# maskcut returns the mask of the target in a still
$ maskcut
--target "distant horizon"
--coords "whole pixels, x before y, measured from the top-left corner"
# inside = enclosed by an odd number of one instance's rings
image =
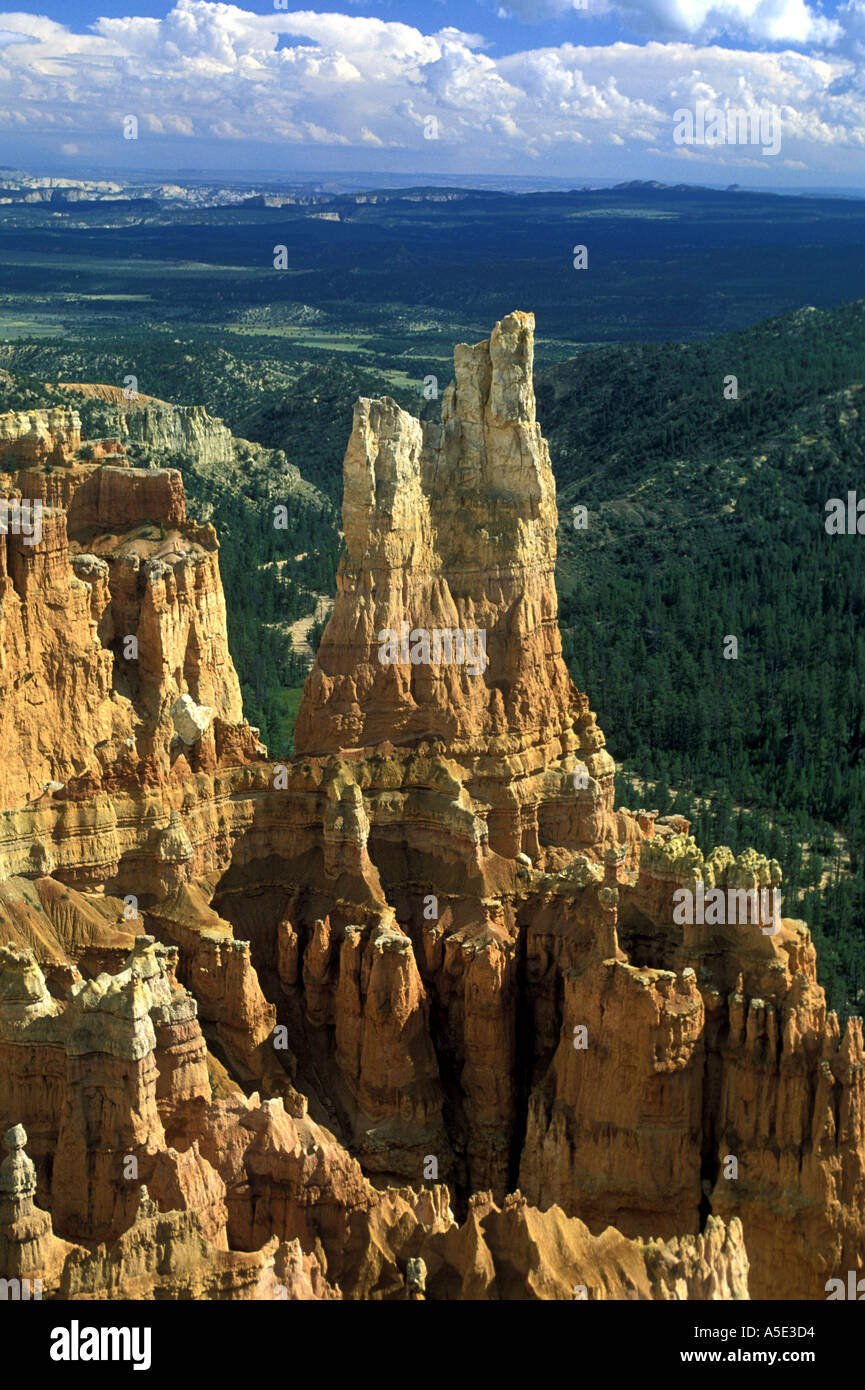
[[[58,171],[122,169],[129,180],[158,168],[167,180],[191,168],[263,178],[290,162],[293,177],[349,174],[355,165],[369,175],[420,179],[564,179],[567,183],[655,180],[674,185],[700,173],[699,186],[865,190],[865,4],[860,0],[492,0],[346,0],[341,11],[291,8],[291,0],[262,0],[261,9],[204,0],[40,0],[37,10],[0,13],[0,160]]]
[[[132,186],[183,183],[249,188],[265,185],[273,187],[303,187],[330,182],[346,185],[343,189],[322,190],[326,192],[376,191],[397,191],[402,188],[454,188],[462,191],[531,193],[550,192],[613,191],[628,185],[714,192],[738,192],[764,196],[865,198],[865,185],[784,185],[748,184],[740,182],[693,182],[682,178],[674,182],[659,179],[595,177],[586,174],[567,177],[520,175],[502,172],[481,174],[453,173],[437,174],[429,171],[301,170],[268,173],[188,167],[183,169],[145,168],[131,172],[117,167],[77,165],[78,173],[49,167],[0,164],[0,178],[21,175],[29,178],[52,179],[83,183],[117,182]]]

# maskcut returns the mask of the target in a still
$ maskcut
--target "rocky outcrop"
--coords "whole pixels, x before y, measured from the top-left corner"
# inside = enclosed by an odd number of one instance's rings
[[[280,1072],[272,1044],[268,1045],[276,1017],[276,1010],[264,997],[251,959],[250,942],[235,939],[230,925],[213,912],[199,888],[184,885],[145,914],[148,922],[163,940],[167,940],[181,956],[181,977],[198,1001],[202,1018],[214,1025],[217,1038],[243,1080],[257,1080],[269,1075],[278,1093],[287,1082]]]
[[[74,411],[53,411],[0,417],[0,431],[7,434],[8,487],[0,495],[32,509],[21,513],[28,523],[0,526],[0,740],[8,753],[0,769],[0,805],[11,809],[37,797],[50,782],[62,786],[85,775],[97,783],[130,777],[143,764],[150,780],[165,778],[189,742],[190,720],[200,727],[191,766],[218,763],[216,720],[228,731],[238,728],[234,741],[247,756],[263,751],[243,721],[239,687],[227,645],[225,608],[213,529],[187,523],[181,475],[173,470],[132,470],[122,452],[111,465],[92,460],[80,444],[80,423]],[[179,739],[173,711],[210,709],[212,719],[186,719]]]
[[[116,408],[118,429],[124,437],[142,443],[157,453],[190,455],[205,465],[230,465],[233,461],[233,437],[221,419],[212,417],[200,406],[176,405],[135,390],[104,384],[80,383],[58,383],[58,388],[80,396],[98,399]]]
[[[700,853],[683,818],[613,807],[613,763],[586,696],[574,688],[561,657],[554,586],[556,509],[548,452],[533,411],[531,315],[511,314],[480,345],[458,348],[440,424],[419,423],[388,400],[359,402],[345,462],[345,551],[334,609],[303,696],[292,762],[273,766],[244,718],[228,649],[215,534],[186,520],[176,477],[80,457],[66,417],[47,455],[39,429],[8,480],[44,501],[43,538],[0,537],[0,733],[13,751],[0,768],[0,1025],[0,1124],[27,1126],[38,1197],[63,1247],[36,1221],[50,1287],[84,1298],[100,1288],[154,1290],[153,1296],[413,1298],[823,1298],[827,1279],[859,1267],[865,1227],[865,1060],[861,1024],[828,1016],[807,928],[779,913],[780,866],[751,851]],[[85,499],[103,498],[125,521],[110,530]],[[172,1254],[165,1283],[151,1252],[162,1241]],[[156,515],[125,525],[160,496]]]
[[[529,1199],[543,1207],[554,1201],[579,1214],[597,1232],[611,1222],[630,1235],[652,1230],[662,1237],[700,1229],[702,1096],[705,1011],[692,969],[677,977],[671,972],[641,969],[610,959],[581,972],[571,967],[565,971],[561,1039],[547,1075],[532,1095],[519,1179]]]
[[[51,1217],[34,1205],[35,1167],[24,1150],[28,1135],[20,1124],[6,1132],[5,1141],[9,1154],[0,1165],[0,1280],[4,1280],[4,1297],[18,1300],[41,1299],[229,1299],[278,1301],[334,1299],[341,1296],[324,1278],[315,1255],[304,1254],[298,1242],[269,1241],[259,1252],[230,1252],[207,1242],[198,1213],[193,1209],[161,1212],[144,1185],[139,1188],[133,1224],[114,1242],[91,1249],[58,1239],[53,1232]]]
[[[595,1239],[581,1222],[567,1219],[556,1207],[543,1214],[528,1207],[517,1193],[500,1212],[487,1193],[474,1198],[466,1224],[459,1228],[426,1197],[394,1189],[372,1201],[348,1229],[351,1249],[341,1266],[351,1275],[356,1297],[583,1300],[630,1299],[747,1299],[747,1260],[737,1219],[727,1228],[716,1218],[711,1218],[705,1235],[667,1243],[629,1241],[611,1229]],[[35,1169],[23,1149],[28,1137],[20,1124],[5,1135],[10,1154],[0,1166],[0,1277],[18,1298],[107,1299],[332,1300],[343,1296],[322,1274],[322,1257],[304,1251],[301,1239],[272,1239],[250,1253],[219,1248],[207,1241],[196,1209],[160,1211],[145,1185],[139,1188],[133,1223],[116,1241],[90,1249],[56,1238],[49,1215],[34,1205]]]
[[[518,1191],[497,1208],[488,1192],[472,1197],[467,1222],[429,1240],[424,1247],[427,1297],[453,1299],[591,1301],[624,1300],[742,1300],[748,1298],[748,1262],[740,1222],[734,1217],[727,1228],[717,1217],[710,1217],[704,1234],[668,1241],[629,1241],[611,1226],[595,1237],[581,1221],[567,1217],[556,1205],[543,1212],[530,1206]]]
[[[50,780],[60,783],[90,768],[103,770],[97,749],[111,749],[117,757],[133,726],[130,704],[112,689],[113,655],[97,635],[109,622],[110,595],[106,571],[96,570],[88,581],[77,577],[70,562],[64,512],[45,511],[38,543],[27,546],[22,536],[0,534],[0,641],[5,659],[0,667],[0,738],[5,754],[0,767],[0,791],[3,806],[11,809],[40,794]]]
[[[195,1209],[161,1212],[144,1186],[140,1190],[135,1222],[112,1245],[98,1245],[94,1251],[73,1251],[64,1264],[56,1297],[63,1299],[104,1298],[142,1300],[165,1298],[187,1301],[196,1300],[313,1301],[338,1299],[340,1295],[324,1278],[314,1255],[304,1255],[298,1244],[269,1240],[259,1251],[247,1253],[218,1249],[207,1241]]]
[[[67,466],[77,455],[82,443],[80,416],[75,409],[53,408],[49,410],[38,410],[23,412],[7,412],[0,415],[0,472],[10,473],[20,468],[43,466],[47,462]]]
[[[548,450],[535,417],[532,383],[533,319],[514,313],[497,326],[488,342],[455,350],[455,381],[444,395],[441,424],[423,424],[388,400],[358,402],[344,466],[343,528],[347,547],[338,574],[336,599],[298,715],[294,741],[300,754],[320,754],[389,743],[399,746],[433,742],[461,765],[453,791],[469,804],[488,803],[476,834],[507,858],[525,851],[533,860],[557,832],[577,829],[577,803],[581,801],[580,828],[592,843],[602,839],[612,802],[612,763],[587,701],[574,690],[560,652],[554,579],[557,515]],[[572,775],[578,762],[588,769],[587,786],[576,795]]]
[[[0,1163],[0,1279],[12,1280],[13,1298],[40,1298],[58,1287],[65,1261],[77,1247],[54,1237],[50,1215],[35,1206],[36,1182],[36,1167],[25,1151],[27,1133],[22,1125],[18,1124],[6,1130],[3,1141],[8,1152]],[[9,1298],[8,1283],[4,1288],[4,1297]]]

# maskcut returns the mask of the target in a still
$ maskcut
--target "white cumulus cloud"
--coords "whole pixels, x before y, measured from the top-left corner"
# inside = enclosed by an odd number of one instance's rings
[[[490,161],[545,158],[553,167],[557,152],[632,151],[642,160],[650,147],[673,159],[694,158],[723,165],[761,152],[674,146],[674,112],[707,101],[720,107],[773,108],[783,130],[783,159],[810,165],[829,151],[865,148],[865,95],[856,45],[865,42],[865,0],[847,0],[843,41],[809,54],[790,48],[757,51],[696,38],[723,21],[759,23],[764,34],[803,33],[823,20],[801,0],[632,0],[630,8],[685,36],[661,41],[544,47],[493,57],[480,36],[447,27],[431,32],[374,17],[305,11],[258,14],[233,4],[178,0],[163,19],[139,16],[100,19],[87,34],[43,17],[9,12],[0,19],[0,130],[99,138],[101,150],[122,139],[124,117],[137,115],[143,139],[185,141],[209,139],[430,152],[429,117],[435,117],[437,145]]]
[[[611,15],[635,32],[670,38],[685,37],[697,40],[708,40],[724,34],[757,42],[802,44],[832,42],[842,31],[841,24],[823,15],[818,5],[810,5],[804,0],[509,0],[508,13],[529,23],[574,15]]]

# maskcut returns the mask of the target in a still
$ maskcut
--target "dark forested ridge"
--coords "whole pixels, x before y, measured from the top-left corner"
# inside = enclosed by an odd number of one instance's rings
[[[589,352],[540,374],[537,401],[560,490],[559,594],[564,651],[577,684],[589,692],[615,757],[658,787],[653,796],[670,809],[669,786],[677,788],[676,806],[694,816],[698,840],[754,846],[780,859],[785,871],[786,912],[806,915],[823,947],[820,964],[834,1004],[846,1013],[865,988],[865,789],[863,685],[865,678],[865,536],[826,533],[826,503],[856,490],[865,498],[865,303],[829,312],[807,309],[743,332],[687,346],[626,347]],[[575,505],[587,507],[586,529],[575,528]]]

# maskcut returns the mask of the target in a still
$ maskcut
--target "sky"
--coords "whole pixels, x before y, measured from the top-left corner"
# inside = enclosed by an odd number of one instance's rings
[[[264,179],[320,171],[495,175],[617,181],[629,179],[768,187],[865,187],[865,0],[505,0],[339,0],[338,9],[297,9],[290,0],[235,4],[198,0],[47,0],[31,10],[0,12],[0,164],[68,176],[208,173]]]

